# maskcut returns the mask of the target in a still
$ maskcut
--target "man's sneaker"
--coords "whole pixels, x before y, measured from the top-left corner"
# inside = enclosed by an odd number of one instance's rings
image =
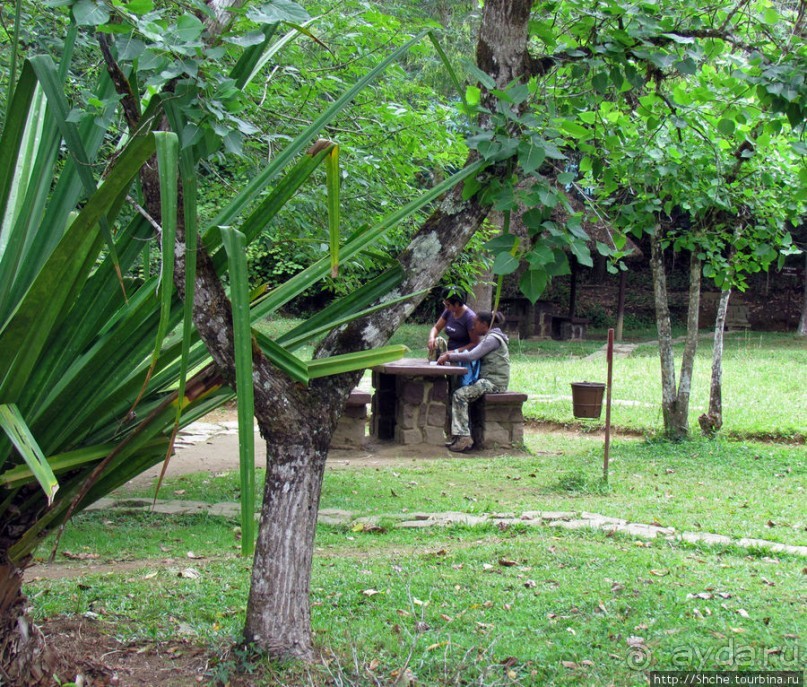
[[[456,436],[452,436],[450,440],[445,442],[444,444],[447,448],[451,446],[457,441],[458,437]]]
[[[461,436],[456,439],[456,441],[449,446],[448,449],[453,452],[462,452],[470,450],[474,444],[473,439],[469,436]]]

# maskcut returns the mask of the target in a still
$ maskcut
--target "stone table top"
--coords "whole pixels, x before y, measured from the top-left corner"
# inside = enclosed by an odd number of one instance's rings
[[[467,368],[455,365],[439,365],[432,363],[425,359],[407,358],[402,359],[374,367],[372,371],[384,374],[427,377],[450,376],[460,376],[467,373]]]

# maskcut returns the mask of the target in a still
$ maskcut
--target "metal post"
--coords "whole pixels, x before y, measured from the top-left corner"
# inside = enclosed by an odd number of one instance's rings
[[[607,358],[607,378],[606,401],[605,439],[603,469],[603,482],[608,483],[610,436],[611,400],[613,360],[614,338],[614,328],[608,329]]]

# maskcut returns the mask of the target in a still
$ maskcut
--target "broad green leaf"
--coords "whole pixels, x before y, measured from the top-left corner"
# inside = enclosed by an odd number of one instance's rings
[[[247,11],[246,16],[257,23],[274,24],[282,22],[289,22],[300,23],[305,22],[310,19],[310,16],[304,8],[297,3],[290,0],[271,0],[258,6],[250,7]]]
[[[506,275],[515,272],[519,265],[518,259],[509,253],[499,253],[495,258],[492,270],[494,275]]]
[[[474,83],[478,83],[482,85],[482,87],[488,90],[495,88],[496,84],[494,79],[489,74],[478,67],[475,63],[465,60],[463,64]]]
[[[505,251],[510,252],[518,245],[518,237],[514,234],[501,234],[489,240],[483,245],[484,249],[491,252],[500,253]]]
[[[530,174],[538,170],[543,163],[546,157],[546,152],[544,146],[532,139],[519,143],[518,156],[519,163],[526,174]]]
[[[579,264],[588,267],[593,267],[593,261],[589,250],[585,241],[575,240],[570,245],[570,247]]]
[[[255,456],[253,421],[254,413],[254,402],[252,340],[245,238],[242,233],[227,227],[221,233],[229,259],[236,374],[241,492],[242,555],[248,556],[254,549],[255,526],[254,522]]]
[[[697,65],[695,61],[691,58],[687,58],[680,61],[675,62],[673,66],[680,74],[689,76],[694,75],[697,71]]]
[[[585,127],[571,120],[563,120],[561,123],[561,128],[566,132],[575,138],[582,141],[586,140],[592,136],[591,132]]]
[[[481,101],[481,90],[477,86],[467,85],[465,91],[464,99],[466,105],[470,107],[476,107],[480,105]]]
[[[25,462],[47,497],[48,505],[52,504],[54,496],[59,488],[58,482],[48,462],[26,424],[16,405],[12,404],[0,404],[0,425]]]
[[[548,276],[545,270],[541,269],[529,269],[524,272],[519,281],[519,287],[522,293],[534,304],[545,290],[548,280]]]
[[[109,13],[104,6],[94,0],[79,0],[73,5],[72,10],[76,23],[80,26],[96,26],[107,23],[110,17]]]
[[[723,118],[719,120],[717,125],[718,131],[727,136],[732,136],[735,131],[735,124],[733,120],[727,118]]]

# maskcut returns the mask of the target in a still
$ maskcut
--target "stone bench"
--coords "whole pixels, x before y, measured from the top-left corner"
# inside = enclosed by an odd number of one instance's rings
[[[523,444],[524,432],[524,420],[522,408],[523,404],[528,398],[526,394],[508,391],[501,393],[489,393],[469,405],[469,414],[472,436],[476,448],[490,449],[500,447],[516,447]]]
[[[367,405],[372,401],[369,393],[354,389],[349,396],[344,410],[331,439],[331,447],[344,449],[361,448],[366,444],[366,429],[368,416]]]

